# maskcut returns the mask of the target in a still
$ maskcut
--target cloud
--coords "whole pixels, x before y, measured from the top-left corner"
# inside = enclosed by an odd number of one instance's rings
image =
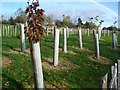
[[[54,8],[52,9],[46,9],[46,13],[44,14],[49,15],[53,15],[55,19],[59,19],[62,20],[63,18],[63,14],[67,16],[68,15],[72,17],[70,18],[74,21],[78,19],[78,17],[82,17],[80,18],[84,21],[88,20],[88,17],[96,17],[94,16],[104,17],[104,16],[106,13],[100,10],[96,9],[88,9],[90,10],[86,9],[88,10],[73,9],[68,9],[58,8]]]
[[[97,1],[93,0],[88,0],[91,2],[97,5],[104,10],[104,12],[110,13],[111,14],[115,16],[118,16],[115,12],[103,5],[97,2],[98,1],[100,0],[95,0]]]
[[[100,10],[96,9],[90,9],[88,10],[82,11],[80,14],[81,17],[84,21],[88,20],[89,17],[95,17],[96,16],[103,17],[106,13]]]
[[[81,11],[80,9],[69,9],[57,8],[53,8],[51,9],[46,9],[46,10],[45,14],[48,15],[53,15],[55,19],[61,19],[62,21],[63,17],[63,14],[67,16],[71,16],[71,18],[74,18],[80,15],[80,13],[77,13]]]

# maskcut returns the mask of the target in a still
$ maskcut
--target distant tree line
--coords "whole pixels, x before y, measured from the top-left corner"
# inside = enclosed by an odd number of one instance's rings
[[[83,22],[81,18],[79,16],[76,23],[73,23],[70,16],[67,16],[63,15],[63,20],[55,20],[53,15],[48,15],[50,16],[43,15],[44,21],[44,25],[49,26],[57,25],[55,26],[59,27],[63,27],[74,28],[82,27],[81,28],[98,29],[98,27],[105,21],[97,19],[100,17],[98,16],[97,16],[93,18],[94,17],[89,18],[89,20],[84,23]],[[0,23],[7,24],[15,25],[17,23],[25,23],[27,20],[27,18],[24,11],[20,8],[15,12],[16,17],[15,18],[11,17],[7,20],[5,18],[4,20],[4,15],[1,16],[2,20],[1,22],[0,20]],[[112,30],[117,31],[115,30],[120,30],[120,29],[119,29],[114,25],[118,22],[116,21],[113,23],[114,24],[108,27],[104,27],[103,30],[108,29],[108,30]],[[98,26],[97,24],[98,22]]]
[[[17,16],[15,18],[11,17],[7,20],[5,18],[4,20],[4,15],[1,16],[1,20],[2,19],[0,23],[7,24],[15,25],[17,23],[25,23],[27,19],[27,18],[24,11],[20,8],[15,12],[15,16]]]

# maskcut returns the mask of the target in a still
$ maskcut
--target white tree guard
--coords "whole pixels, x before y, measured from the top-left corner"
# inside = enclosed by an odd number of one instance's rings
[[[95,34],[96,46],[96,52],[95,50],[96,54],[96,58],[99,59],[100,59],[99,48],[99,41],[98,34]]]
[[[120,90],[120,58],[118,61],[118,90]]]
[[[16,25],[15,27],[14,35],[14,37],[15,35],[16,37],[17,31]]]
[[[59,52],[59,30],[57,28],[55,31],[54,44],[54,66],[57,66],[58,64]]]
[[[103,30],[104,37],[106,34],[106,30]]]
[[[4,36],[8,36],[8,29],[5,25],[5,28],[3,32],[4,32]]]
[[[116,49],[116,42],[117,44],[116,39],[116,33],[113,33],[113,49]]]
[[[106,74],[102,79],[102,89],[107,89],[108,79],[108,73],[106,73]]]
[[[44,88],[43,75],[42,67],[41,58],[40,46],[39,42],[36,43],[32,42],[32,54],[33,60],[34,64],[33,62],[34,72],[36,84],[36,86],[39,90],[40,88],[43,89]]]
[[[101,29],[98,29],[99,40],[101,37]]]
[[[83,48],[82,39],[82,35],[81,28],[78,30],[79,38],[79,46],[82,50]]]
[[[67,31],[65,27],[63,30],[63,47],[64,45],[63,49],[66,54],[67,52],[67,35],[66,37]]]
[[[107,34],[109,37],[109,32],[111,31],[107,30]]]
[[[54,39],[55,31],[55,26],[52,27],[52,33]]]
[[[69,39],[69,28],[67,26],[66,30],[67,28],[67,36]]]
[[[20,37],[21,41],[20,39],[21,45],[21,51],[24,52],[25,52],[25,39],[24,28],[24,24],[20,24],[21,28],[20,33]]]
[[[2,26],[0,26],[0,38],[2,35]]]
[[[2,30],[2,36],[4,36],[4,25],[1,27],[3,27]]]
[[[87,32],[87,36],[89,36],[89,33],[90,31],[88,27]]]
[[[10,29],[9,24],[7,28],[7,34],[9,38],[10,35]]]

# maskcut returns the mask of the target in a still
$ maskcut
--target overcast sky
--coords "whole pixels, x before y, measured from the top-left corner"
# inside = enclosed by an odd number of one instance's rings
[[[55,0],[45,0],[41,0],[40,7],[41,8],[45,10],[45,14],[47,15],[51,15],[56,19],[62,20],[63,18],[62,16],[63,14],[71,16],[72,21],[74,22],[76,21],[78,17],[82,17],[81,18],[83,21],[84,23],[87,19],[88,21],[88,17],[93,17],[98,16],[105,21],[103,24],[103,26],[109,26],[116,20],[114,19],[118,17],[118,0],[114,0],[114,3],[113,0],[109,0],[109,3],[108,0],[104,1],[105,2],[98,0],[73,0],[72,2],[72,0],[68,2],[68,0],[56,0],[58,2],[55,2]],[[24,11],[25,9],[27,5],[28,4],[24,1],[23,3],[22,0],[20,1],[22,2],[15,2],[16,0],[15,1],[13,0],[9,0],[9,3],[7,0],[3,2],[0,2],[0,6],[2,5],[0,12],[0,14],[4,14],[6,17],[13,16],[14,16],[14,12],[19,8],[22,8]],[[21,0],[18,0],[19,1]],[[98,2],[99,1],[101,2]]]

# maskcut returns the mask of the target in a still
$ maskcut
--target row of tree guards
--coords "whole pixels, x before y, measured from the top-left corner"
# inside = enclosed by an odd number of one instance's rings
[[[15,37],[19,35],[20,33],[18,29],[19,29],[18,26],[9,25],[5,26],[7,25],[2,25],[0,28],[0,36],[4,36],[9,37],[14,36]]]
[[[69,37],[69,35],[73,35],[78,33],[78,28],[68,28],[67,26],[67,37]],[[108,30],[103,30],[99,29],[98,31],[99,35],[99,40],[101,36],[107,36],[105,35],[109,36],[112,31]],[[88,28],[82,28],[82,31],[81,32],[86,35],[89,36],[91,35],[89,34],[93,34],[93,30],[91,30]],[[53,26],[51,27],[45,27],[45,32],[48,37],[49,33],[53,33],[52,34],[54,33],[50,30],[53,30],[54,27]],[[60,33],[62,36],[63,32],[62,28],[59,28]]]
[[[5,37],[3,36],[8,37],[15,37],[19,35],[20,34],[19,27],[18,26],[8,25],[2,25],[2,27],[0,27],[1,28],[0,31],[0,36],[2,36]],[[111,32],[110,30],[103,30],[99,29],[98,31],[99,35],[99,40],[101,36],[107,36],[105,35],[109,36]],[[71,35],[77,34],[78,32],[78,30],[73,28],[67,28],[67,37],[69,37]],[[49,33],[53,33],[52,34],[54,33],[52,31],[50,31],[54,29],[54,26],[50,27],[48,26],[44,26],[45,30],[44,28],[44,32],[48,37]],[[82,34],[84,34],[88,36],[93,33],[92,30],[88,29],[90,28],[84,29],[82,27],[82,32],[81,30]],[[63,32],[62,28],[59,28],[60,33],[62,36]]]

